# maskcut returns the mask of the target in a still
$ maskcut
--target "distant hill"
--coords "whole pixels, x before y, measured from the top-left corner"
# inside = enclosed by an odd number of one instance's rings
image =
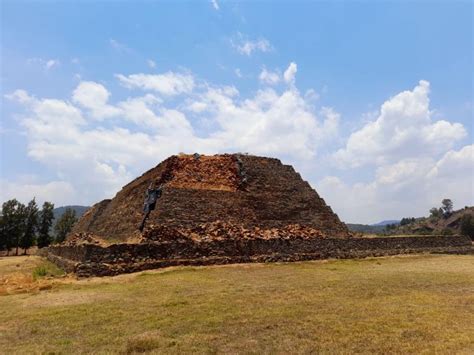
[[[351,232],[355,232],[371,234],[375,234],[383,232],[385,229],[385,225],[372,225],[360,224],[346,223],[347,226]]]
[[[350,231],[355,232],[371,234],[376,234],[381,233],[385,231],[387,225],[397,225],[401,222],[398,220],[383,220],[383,221],[373,224],[369,224],[371,225],[366,224],[346,223],[346,224]]]
[[[66,206],[58,207],[53,209],[54,219],[53,226],[55,223],[55,221],[59,219],[64,213],[67,208],[69,208],[73,209],[76,213],[76,218],[80,218],[89,208],[88,206],[72,205],[68,206]]]
[[[394,224],[398,225],[400,222],[400,220],[386,220],[373,224],[369,225],[372,226],[385,226],[389,224]]]

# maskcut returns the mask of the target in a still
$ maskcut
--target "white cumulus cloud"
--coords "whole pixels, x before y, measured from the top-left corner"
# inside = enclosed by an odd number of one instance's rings
[[[431,119],[432,114],[429,108],[429,93],[430,85],[428,81],[421,80],[417,86],[411,91],[404,91],[384,102],[377,117],[367,123],[360,129],[351,134],[345,147],[335,153],[334,157],[340,166],[355,167],[370,164],[380,165],[397,161],[408,157],[430,156],[442,153],[451,148],[467,134],[465,128],[460,123],[453,123],[443,120],[435,121]]]
[[[72,97],[73,101],[90,110],[92,117],[98,119],[102,119],[116,116],[122,112],[115,107],[107,104],[111,93],[102,85],[98,83],[89,81],[82,81],[74,91]]]
[[[464,176],[468,178],[474,178],[474,144],[463,147],[460,151],[451,150],[446,153],[435,165],[428,174],[428,178],[448,179],[455,178],[459,176]],[[473,189],[474,179],[471,179],[470,192],[471,190],[471,198]]]
[[[341,178],[334,176],[328,176],[320,180],[316,185],[318,190],[346,222],[374,223],[384,219],[394,219],[406,217],[416,217],[427,215],[430,208],[440,206],[441,200],[445,198],[452,199],[457,209],[474,203],[474,145],[467,145],[458,150],[451,150],[447,152],[438,160],[431,158],[411,158],[403,159],[394,163],[380,166],[376,169],[375,178],[371,181],[367,182],[345,183]]]
[[[52,181],[47,183],[29,182],[12,182],[4,180],[0,180],[0,201],[6,201],[15,198],[26,205],[34,197],[40,206],[46,201],[53,201],[58,206],[69,204],[72,201],[78,201],[80,204],[80,198],[77,194],[77,192],[69,182],[61,181]]]

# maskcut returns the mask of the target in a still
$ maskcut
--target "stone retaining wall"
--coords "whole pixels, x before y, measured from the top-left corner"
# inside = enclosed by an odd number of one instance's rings
[[[229,240],[202,242],[183,241],[136,244],[116,244],[105,247],[87,244],[75,246],[52,246],[39,252],[68,272],[73,272],[82,277],[113,275],[169,266],[182,265],[203,265],[254,262],[293,261],[333,258],[360,258],[364,257],[426,252],[431,253],[447,252],[452,253],[469,253],[472,249],[472,244],[469,238],[461,236],[412,236],[404,237],[357,238],[349,239],[265,239]]]

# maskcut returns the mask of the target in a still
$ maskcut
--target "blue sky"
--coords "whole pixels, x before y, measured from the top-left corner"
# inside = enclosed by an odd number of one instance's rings
[[[451,197],[458,208],[473,203],[473,2],[358,2],[262,1],[228,2],[219,0],[186,2],[102,2],[2,1],[1,6],[1,200],[15,197],[26,200],[34,196],[60,204],[91,204],[115,194],[126,182],[163,159],[180,151],[209,153],[241,151],[277,157],[294,165],[345,221],[371,223],[380,219],[424,215],[444,197]]]

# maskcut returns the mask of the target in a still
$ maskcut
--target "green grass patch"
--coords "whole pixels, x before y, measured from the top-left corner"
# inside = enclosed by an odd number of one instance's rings
[[[48,272],[45,266],[39,266],[35,268],[32,273],[33,277],[35,280],[41,277],[44,277],[48,275]]]
[[[64,271],[60,269],[55,265],[45,260],[43,260],[43,261],[40,265],[35,267],[32,272],[33,279],[36,280],[40,278],[49,277],[56,277],[64,275]]]
[[[16,274],[21,274],[38,277],[51,276],[61,276],[65,274],[64,271],[59,268],[54,264],[41,257],[35,256],[11,256],[7,257],[0,257],[0,279]]]

